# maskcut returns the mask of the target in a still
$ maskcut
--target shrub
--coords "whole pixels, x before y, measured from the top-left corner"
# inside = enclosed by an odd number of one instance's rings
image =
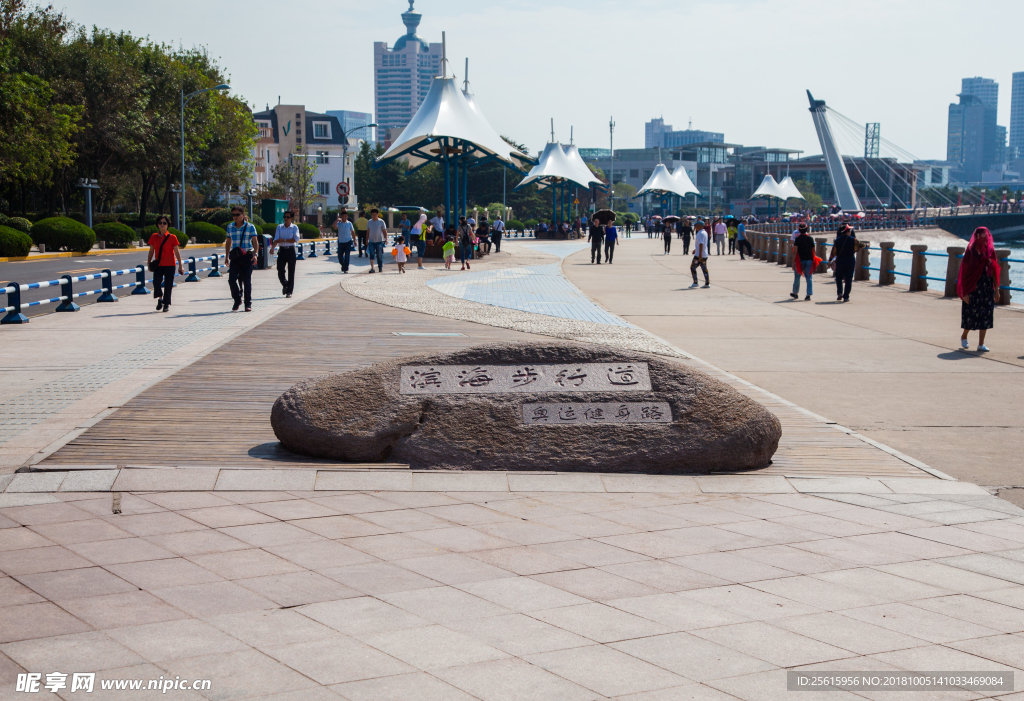
[[[31,228],[30,235],[35,244],[43,244],[50,250],[66,249],[70,251],[83,253],[89,251],[95,243],[96,236],[92,229],[72,219],[64,217],[52,217],[36,222]]]
[[[299,223],[297,225],[303,239],[317,239],[321,237],[320,230],[314,225],[306,223]]]
[[[188,237],[179,230],[169,227],[167,232],[174,234],[177,239],[179,244],[179,248],[183,249],[187,247],[188,241]],[[156,225],[152,224],[144,227],[139,230],[142,239],[147,242],[152,234],[157,233],[158,229]]]
[[[277,224],[265,224],[261,226],[257,226],[261,233],[272,237],[276,234]]]
[[[254,213],[251,218],[251,222],[257,226],[263,226],[268,223],[259,215]]]
[[[135,230],[122,223],[114,222],[96,224],[92,229],[96,234],[97,240],[101,240],[106,242],[107,247],[112,248],[130,248],[138,238]]]
[[[73,212],[66,215],[70,218],[80,223],[87,224],[87,219],[86,214],[77,212]]]
[[[528,219],[523,222],[523,226],[527,229],[535,229],[539,221],[535,219]]]
[[[0,256],[5,257],[24,257],[28,255],[33,243],[30,236],[22,232],[8,226],[0,225]]]
[[[210,244],[222,244],[226,238],[225,229],[207,222],[199,221],[193,221],[187,225],[186,229],[188,236],[195,237],[197,243]]]
[[[12,217],[2,224],[26,234],[30,234],[29,233],[33,224],[27,219],[19,217]]]
[[[522,231],[526,228],[524,223],[518,220],[513,219],[505,222],[506,230],[515,231]]]
[[[215,225],[220,226],[232,221],[230,210],[226,208],[214,208],[216,209],[206,210],[204,218],[201,220]]]

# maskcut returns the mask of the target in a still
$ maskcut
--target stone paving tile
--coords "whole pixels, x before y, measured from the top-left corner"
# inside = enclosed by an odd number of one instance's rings
[[[670,562],[725,580],[729,583],[740,583],[774,578],[792,576],[793,572],[745,558],[734,552],[713,552],[704,554],[673,558]]]
[[[108,565],[159,559],[174,558],[175,554],[164,549],[145,539],[129,537],[96,542],[88,542],[69,545],[68,549],[98,565]]]
[[[601,518],[627,528],[617,533],[601,534],[606,536],[647,531],[677,529],[689,526],[696,526],[697,522],[689,521],[657,511],[651,508],[629,508],[610,511],[604,511],[598,512]],[[546,519],[541,521],[551,523],[553,519]],[[601,537],[595,535],[587,537]]]
[[[417,509],[419,513],[426,514],[455,524],[470,526],[505,521],[516,520],[514,516],[476,504],[462,503],[424,507]]]
[[[606,646],[591,645],[591,646],[527,655],[523,658],[533,664],[605,696],[615,696],[673,687],[684,684],[689,680]]]
[[[1024,668],[1024,636],[1016,634],[1009,634],[971,639],[948,643],[948,647],[1018,669]]]
[[[645,560],[642,561],[603,566],[598,569],[668,592],[705,588],[729,584],[729,581],[706,573],[661,560]]]
[[[428,621],[444,624],[453,621],[472,619],[480,619],[510,613],[509,609],[453,587],[444,587],[421,589],[393,593],[379,596],[383,601],[400,608]]]
[[[989,628],[901,603],[891,603],[877,606],[859,608],[842,611],[843,615],[849,617],[935,643],[947,643],[992,635],[997,632]]]
[[[61,546],[51,546],[16,550],[12,550],[0,553],[0,571],[13,576],[55,571],[65,569],[89,567],[92,563],[78,556],[69,550]]]
[[[458,585],[474,582],[484,581],[516,576],[514,573],[462,554],[455,553],[399,560],[396,564],[423,576],[448,585]]]
[[[819,612],[818,608],[741,585],[734,585],[697,590],[679,592],[675,595],[736,613],[753,620],[767,620]]]
[[[520,613],[489,617],[483,626],[479,621],[469,620],[448,622],[446,627],[459,631],[497,649],[518,657],[530,654],[593,645],[593,641],[561,629]]]
[[[159,663],[167,660],[248,649],[246,645],[205,622],[191,619],[115,628],[105,631],[107,635],[150,661]]]
[[[1005,633],[1024,632],[1024,611],[1016,608],[968,595],[953,595],[945,597],[939,597],[909,602],[911,606],[919,607],[954,618],[977,624]]]
[[[117,518],[115,522],[118,527],[134,535],[143,537],[185,532],[204,530],[204,525],[169,511],[158,512],[133,515],[124,515]]]
[[[11,551],[51,546],[55,545],[52,541],[27,528],[14,524],[14,526],[0,529],[0,553]]]
[[[462,584],[455,587],[475,596],[513,611],[526,612],[588,603],[588,599],[529,577],[514,577]]]
[[[0,643],[63,635],[88,631],[89,626],[50,602],[42,602],[0,608]]]
[[[978,552],[986,552],[1020,548],[1020,542],[1005,539],[974,532],[955,526],[932,526],[924,528],[903,530],[904,534],[959,547]]]
[[[322,504],[304,499],[290,499],[292,500],[272,501],[248,505],[250,509],[280,520],[292,520],[313,518],[338,515],[338,511]]]
[[[304,606],[293,610],[311,619],[347,635],[365,635],[430,625],[429,621],[383,601],[365,596]]]
[[[749,587],[806,604],[827,611],[833,611],[888,603],[888,600],[873,596],[841,585],[807,576],[789,577],[747,583]]]
[[[72,599],[61,601],[61,607],[73,615],[97,629],[103,629],[134,626],[188,618],[187,614],[171,606],[149,593],[141,590],[107,595]]]
[[[370,563],[328,568],[318,571],[324,576],[366,594],[381,594],[440,586],[440,582],[418,574],[396,564],[375,561]]]
[[[574,606],[562,607],[531,612],[531,616],[552,625],[601,643],[605,643],[657,635],[673,631],[672,627],[640,617],[600,603],[590,603]]]
[[[733,552],[736,556],[761,563],[778,567],[794,573],[809,574],[838,570],[856,566],[851,563],[834,558],[805,551],[785,545],[776,545],[757,548],[746,549]]]
[[[391,529],[378,526],[361,518],[349,515],[332,516],[289,521],[289,524],[327,538],[351,538],[392,533]]]
[[[262,692],[277,693],[299,690],[306,690],[317,686],[316,682],[254,649],[173,660],[162,664],[169,674],[189,679],[206,678],[217,678],[216,690],[211,689],[206,695],[225,700],[249,698],[255,688]]]
[[[632,562],[651,559],[649,556],[594,540],[584,539],[538,544],[535,548],[572,562],[576,562],[582,565],[594,567]]]
[[[585,538],[594,538],[635,532],[637,529],[611,519],[602,518],[589,514],[579,514],[574,516],[568,516],[536,519],[537,523]]]
[[[8,493],[43,492],[56,492],[67,475],[67,472],[44,472],[42,473],[28,473],[16,474],[4,490]]]
[[[119,538],[130,538],[132,534],[120,529],[108,522],[100,519],[87,519],[87,520],[64,523],[50,523],[36,525],[29,528],[39,533],[53,542],[63,545],[96,541],[111,540]]]
[[[729,698],[736,698],[745,701],[790,701],[793,693],[787,690],[786,681],[786,673],[783,669],[763,672],[710,681],[709,685],[729,694]],[[854,701],[863,697],[850,692],[840,690],[821,691],[801,691],[799,697],[803,701]]]
[[[304,570],[300,566],[260,549],[248,549],[192,556],[189,561],[228,580],[235,580],[297,572]]]
[[[486,528],[488,523],[477,528],[458,526],[420,530],[409,533],[412,537],[440,547],[447,551],[464,553],[473,551],[488,550],[516,546],[516,542],[485,533],[480,530]]]
[[[921,646],[927,644],[924,640],[831,612],[773,619],[771,625],[862,655]]]
[[[652,595],[660,592],[656,588],[598,569],[589,568],[533,575],[532,579],[564,590],[584,598],[596,601]]]
[[[327,540],[317,540],[319,541],[293,543],[265,547],[264,550],[307,569],[314,569],[335,568],[340,566],[378,562],[377,558],[350,547],[340,542]]]
[[[535,545],[577,539],[577,535],[529,521],[507,521],[476,525],[475,529],[493,536],[522,545]]]
[[[222,577],[194,563],[182,558],[167,559],[109,565],[107,569],[137,587],[151,591],[162,588],[221,581]]]
[[[79,521],[91,519],[93,514],[82,510],[70,503],[58,502],[6,508],[0,509],[0,514],[19,524],[30,526],[52,523],[64,523],[72,521]]]
[[[268,649],[267,654],[303,675],[323,685],[330,685],[415,671],[413,667],[352,638],[338,637],[309,641]]]
[[[748,536],[772,544],[787,544],[828,538],[825,534],[798,528],[775,522],[764,520],[746,521],[729,524],[722,524],[716,529]]]
[[[758,621],[690,631],[693,635],[764,660],[780,667],[791,667],[825,661],[842,659],[850,656],[849,651]]]
[[[891,601],[904,601],[946,595],[950,593],[948,589],[943,589],[909,578],[877,569],[863,568],[853,568],[844,570],[818,573],[810,575],[822,580],[837,583],[849,588]]]
[[[147,536],[146,540],[168,550],[176,555],[185,557],[215,552],[226,552],[232,550],[248,549],[250,545],[241,541],[214,530],[198,530]]]
[[[218,469],[208,469],[168,470],[162,469],[122,469],[111,488],[115,491],[127,491],[131,492],[148,491],[208,491],[214,489],[218,476]]]
[[[700,682],[774,669],[775,665],[685,632],[677,632],[669,634],[611,643],[611,647],[675,673],[687,679]]]
[[[220,630],[254,648],[263,651],[272,648],[312,640],[340,636],[338,632],[292,610],[272,609],[242,612],[213,617],[206,622]]]
[[[892,550],[880,550],[868,545],[862,545],[847,538],[831,538],[827,539],[792,544],[792,547],[849,562],[858,565],[882,565],[903,562],[914,558]]]
[[[385,528],[389,532],[399,531],[404,532],[449,528],[455,525],[452,521],[431,513],[426,509],[409,509],[364,513],[360,515],[361,519]],[[460,505],[455,507],[449,506],[439,507],[443,509],[464,508],[469,508],[473,505]]]
[[[737,613],[670,594],[657,594],[648,596],[611,600],[606,602],[608,606],[666,625],[675,630],[691,630],[747,622],[748,618]]]
[[[250,610],[276,608],[273,602],[246,589],[233,582],[223,581],[159,589],[152,592],[170,604],[196,617],[205,618],[213,616]]]
[[[529,546],[517,546],[490,550],[483,550],[467,553],[468,556],[507,571],[522,575],[529,575],[580,568],[581,564],[545,552],[535,547]]]
[[[185,510],[228,505],[234,502],[211,492],[165,491],[163,492],[143,493],[138,495],[145,500],[169,510]]]
[[[266,598],[283,607],[289,607],[353,597],[362,596],[361,592],[336,582],[315,572],[302,571],[285,574],[271,575],[237,580],[238,584]]]
[[[288,523],[279,522],[228,527],[219,529],[221,532],[257,547],[265,547],[320,540],[321,536]]]
[[[986,575],[1018,584],[1024,584],[1024,562],[1001,557],[991,554],[973,554],[960,556],[943,558],[940,562],[958,568]]]
[[[592,701],[601,697],[595,693],[522,660],[513,658],[437,670],[433,673],[442,680],[471,694],[482,701],[548,701],[555,699],[562,701]]]
[[[505,658],[509,655],[466,634],[438,625],[375,634],[361,637],[363,642],[404,662],[425,671],[447,667],[470,664]]]
[[[20,575],[16,578],[23,584],[48,600],[58,602],[68,599],[120,593],[136,590],[135,586],[100,567],[89,567],[31,574]]]
[[[110,490],[118,474],[118,470],[76,470],[69,473],[62,483],[59,492],[106,492]]]
[[[264,523],[276,521],[277,519],[245,506],[233,505],[228,505],[185,510],[178,512],[183,516],[209,527],[216,528]]]
[[[1000,589],[1006,586],[1006,580],[995,578],[939,562],[933,561],[916,561],[878,567],[877,569],[909,579],[913,579],[923,583],[941,583],[941,587],[949,591],[963,593],[970,593],[993,589]]]
[[[350,701],[407,701],[412,698],[418,701],[474,701],[474,697],[426,673],[419,672],[340,684],[330,687]],[[308,701],[317,701],[315,698]]]
[[[299,469],[290,470],[272,469],[268,470],[264,469],[255,470],[234,469],[221,471],[214,487],[218,491],[275,490],[306,489],[313,490],[316,479],[316,471]]]
[[[146,660],[101,632],[82,633],[16,642],[0,645],[0,651],[24,668],[30,670],[51,670],[60,669],[97,671],[145,663]]]
[[[13,578],[7,577],[0,577],[0,607],[5,607],[14,606],[31,603],[38,603],[47,600]]]

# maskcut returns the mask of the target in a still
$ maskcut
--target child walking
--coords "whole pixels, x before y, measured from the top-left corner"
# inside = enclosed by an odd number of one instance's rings
[[[445,269],[450,271],[451,266],[455,259],[455,242],[447,239],[443,245],[442,250],[445,261]]]
[[[410,250],[405,245],[404,241],[400,237],[395,250],[395,257],[399,273],[405,273],[405,266]]]

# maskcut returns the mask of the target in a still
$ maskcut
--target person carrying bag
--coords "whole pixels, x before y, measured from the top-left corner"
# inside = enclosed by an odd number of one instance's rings
[[[176,262],[178,273],[183,274],[183,266],[180,254],[179,243],[176,236],[169,231],[169,218],[165,215],[159,215],[156,220],[157,232],[151,235],[148,243],[150,247],[147,264],[148,270],[153,273],[154,296],[157,300],[156,311],[168,312],[171,304]]]

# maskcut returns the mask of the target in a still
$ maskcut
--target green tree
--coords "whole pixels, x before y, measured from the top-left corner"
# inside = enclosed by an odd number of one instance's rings
[[[309,154],[307,149],[299,150],[289,158],[280,161],[271,168],[271,175],[274,191],[277,195],[276,199],[289,199],[294,207],[301,213],[306,211],[308,205],[316,195],[315,186],[315,178],[317,171],[317,166],[314,158],[303,157]]]
[[[821,208],[823,204],[821,196],[815,193],[814,186],[810,181],[802,179],[795,181],[796,187],[804,197],[803,202],[795,198],[791,198],[785,203],[787,208],[799,208],[806,207],[812,210],[817,210]]]

